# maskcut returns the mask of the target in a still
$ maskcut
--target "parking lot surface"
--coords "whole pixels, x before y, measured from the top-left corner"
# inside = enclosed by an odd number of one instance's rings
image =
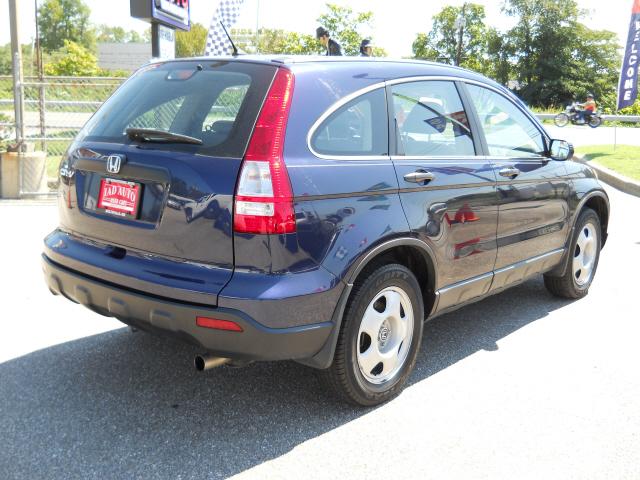
[[[549,296],[540,278],[427,323],[416,368],[403,395],[374,410],[342,405],[323,390],[314,371],[292,362],[253,364],[242,369],[222,368],[198,374],[190,364],[197,349],[143,333],[132,333],[117,322],[49,294],[42,281],[39,260],[41,238],[56,225],[56,207],[49,203],[0,202],[0,221],[3,227],[0,280],[2,329],[0,353],[0,477],[8,479],[207,478],[429,478],[640,479],[640,316],[638,312],[638,270],[640,266],[640,199],[609,189],[612,204],[611,233],[589,296],[573,303]]]

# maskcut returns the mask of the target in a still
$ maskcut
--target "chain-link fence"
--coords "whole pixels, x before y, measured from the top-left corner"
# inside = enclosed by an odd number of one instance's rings
[[[46,161],[44,165],[44,172],[21,168],[21,194],[36,193],[28,191],[34,183],[32,176],[51,178],[50,186],[57,176],[56,170],[60,159],[75,136],[89,118],[98,108],[125,79],[117,77],[64,77],[45,77],[41,80],[36,77],[25,77],[21,90],[24,98],[24,134],[26,142],[34,144],[35,149],[46,153]],[[9,143],[15,139],[14,101],[12,76],[0,76],[0,142]]]
[[[0,151],[2,151],[8,142],[15,137],[14,108],[14,104],[13,100],[14,96],[13,88],[12,77],[8,76],[0,76]]]

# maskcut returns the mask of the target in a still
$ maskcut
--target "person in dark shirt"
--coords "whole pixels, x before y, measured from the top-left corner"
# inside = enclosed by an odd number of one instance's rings
[[[316,30],[316,37],[320,42],[326,49],[326,56],[342,56],[342,53],[340,44],[334,40],[330,38],[329,32],[323,27],[318,27]]]

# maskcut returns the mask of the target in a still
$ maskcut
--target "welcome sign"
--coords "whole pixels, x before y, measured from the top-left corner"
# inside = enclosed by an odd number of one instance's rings
[[[618,110],[633,105],[637,97],[638,91],[638,76],[640,64],[640,0],[634,0],[630,26],[620,78],[618,90],[618,101],[617,106]]]

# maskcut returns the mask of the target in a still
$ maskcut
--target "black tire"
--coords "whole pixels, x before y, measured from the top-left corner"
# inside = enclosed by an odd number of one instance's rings
[[[595,115],[591,117],[588,124],[590,128],[596,128],[600,126],[602,122],[602,118],[599,116]]]
[[[363,406],[373,406],[385,402],[398,395],[403,389],[407,379],[414,367],[421,342],[424,322],[424,309],[420,286],[412,272],[402,265],[396,264],[388,264],[372,271],[362,283],[355,285],[345,311],[341,325],[334,358],[331,366],[320,373],[323,379],[341,398],[351,403]],[[410,301],[413,316],[412,335],[409,347],[403,360],[393,377],[380,384],[373,383],[366,378],[358,364],[358,349],[362,349],[363,341],[368,337],[370,345],[373,340],[360,332],[361,323],[368,308],[373,301],[390,288],[404,292]],[[377,337],[375,343],[386,339]],[[398,352],[404,345],[401,341]]]
[[[569,122],[569,116],[565,113],[561,113],[557,115],[556,115],[554,119],[554,122],[556,126],[561,127],[565,127]]]
[[[571,299],[578,299],[587,295],[588,291],[596,272],[598,264],[601,246],[601,229],[600,220],[596,212],[586,207],[580,214],[576,224],[576,228],[570,243],[569,252],[570,256],[568,262],[565,274],[561,277],[544,275],[544,282],[548,291],[554,295],[559,297]],[[576,271],[573,264],[575,258],[579,257],[580,249],[578,243],[581,233],[589,231],[594,234],[595,248],[595,252],[593,252],[592,265],[588,278],[584,277],[580,278],[582,274],[580,270]]]

